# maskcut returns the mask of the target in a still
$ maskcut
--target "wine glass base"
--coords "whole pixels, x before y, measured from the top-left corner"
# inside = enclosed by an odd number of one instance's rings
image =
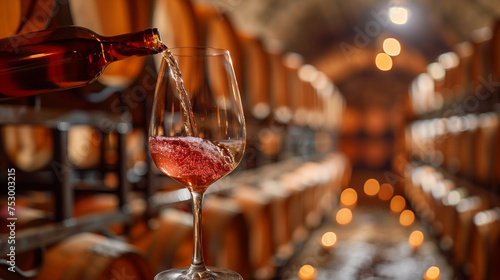
[[[186,267],[182,268],[177,268],[166,270],[161,272],[155,276],[154,280],[243,280],[243,278],[237,273],[228,269],[215,267],[207,267],[207,270],[199,271],[190,271],[189,268]]]

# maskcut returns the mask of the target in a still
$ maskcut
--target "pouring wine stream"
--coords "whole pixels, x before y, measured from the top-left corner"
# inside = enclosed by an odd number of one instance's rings
[[[177,90],[180,94],[180,99],[184,114],[185,118],[188,120],[185,124],[188,136],[198,137],[198,132],[191,105],[188,94],[184,86],[182,76],[178,64],[173,55],[166,45],[162,44],[162,54],[163,58],[167,61],[171,74],[176,84]]]

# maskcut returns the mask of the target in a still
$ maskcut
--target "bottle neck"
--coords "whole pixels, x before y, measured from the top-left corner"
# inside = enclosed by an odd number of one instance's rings
[[[157,29],[149,29],[144,31],[110,37],[104,37],[102,38],[108,58],[111,62],[127,58],[133,56],[145,56],[159,53],[165,50],[166,46],[162,43]]]

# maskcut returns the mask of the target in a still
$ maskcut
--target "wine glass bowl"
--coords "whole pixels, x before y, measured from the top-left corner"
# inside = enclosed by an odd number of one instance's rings
[[[245,145],[245,123],[240,96],[229,52],[221,49],[197,47],[166,49],[161,60],[153,104],[149,133],[149,147],[153,161],[160,170],[189,189],[193,202],[194,248],[192,264],[190,268],[178,268],[162,272],[156,276],[156,280],[177,279],[243,279],[237,273],[226,269],[212,267],[208,268],[204,265],[201,241],[201,209],[204,191],[213,183],[233,171],[242,159]]]

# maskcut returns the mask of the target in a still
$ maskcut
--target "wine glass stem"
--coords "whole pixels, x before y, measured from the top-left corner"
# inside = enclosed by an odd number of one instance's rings
[[[202,207],[204,192],[199,192],[191,191],[192,202],[193,206],[193,229],[194,227],[193,242],[194,246],[193,251],[192,263],[190,269],[191,271],[195,272],[205,271],[206,269],[203,258],[202,237]]]

